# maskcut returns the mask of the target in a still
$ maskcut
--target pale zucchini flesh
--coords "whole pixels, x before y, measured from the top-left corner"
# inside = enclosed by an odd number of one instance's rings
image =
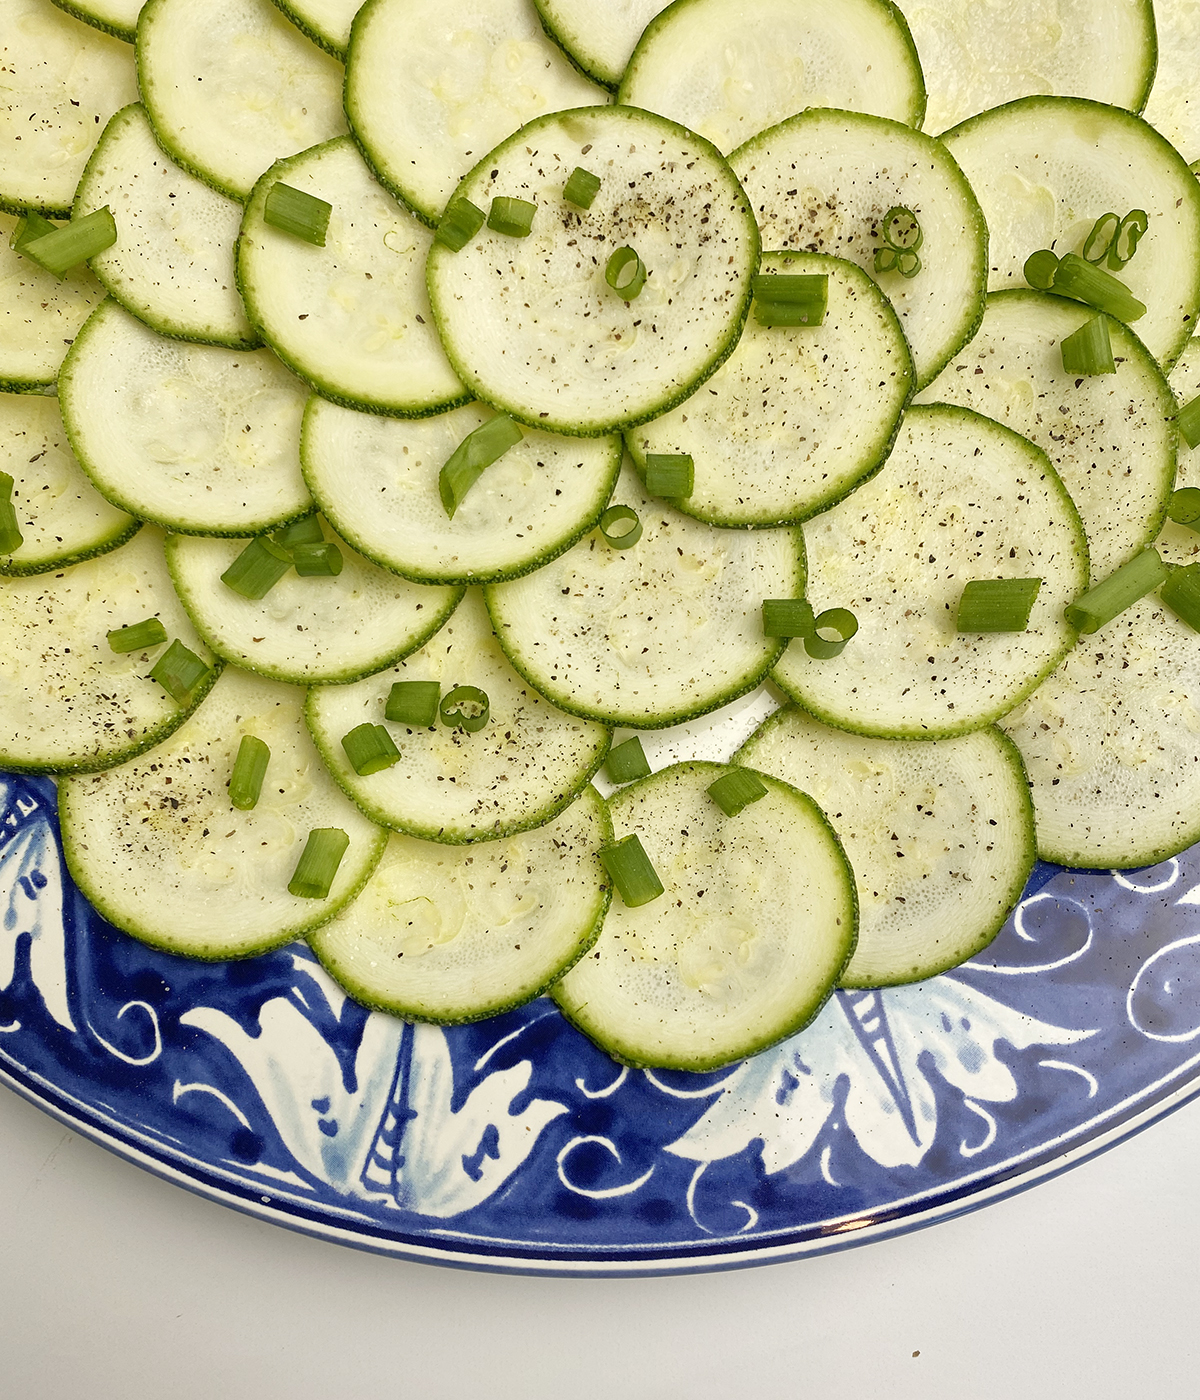
[[[1200,60],[1200,15],[1193,0],[1154,0],[1154,14],[1158,40],[1157,53],[1158,62],[1149,96],[1142,111],[1144,118],[1168,139],[1188,162],[1200,159],[1200,95],[1196,91],[1195,76]]]
[[[1155,544],[1163,560],[1172,565],[1185,565],[1200,562],[1200,532],[1167,519]],[[1193,337],[1170,372],[1169,385],[1180,409],[1200,395],[1200,338]],[[1200,487],[1200,448],[1191,449],[1181,435],[1178,441],[1177,470],[1174,484],[1176,488]]]

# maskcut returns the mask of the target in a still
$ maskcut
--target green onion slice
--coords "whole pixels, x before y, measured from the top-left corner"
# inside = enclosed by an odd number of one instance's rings
[[[468,685],[460,685],[451,689],[440,702],[439,713],[443,724],[455,729],[472,733],[482,730],[489,720],[490,704],[487,694],[479,688]]]
[[[274,533],[272,539],[280,548],[289,552],[299,545],[304,544],[323,543],[324,537],[319,517],[314,513],[293,522]]]
[[[808,655],[816,659],[831,659],[839,655],[846,645],[857,633],[859,624],[854,614],[846,609],[833,607],[814,617],[812,632],[804,637],[804,646]],[[822,633],[833,633],[831,637]]]
[[[150,617],[141,622],[108,631],[107,639],[113,653],[122,654],[145,651],[162,644],[168,639],[164,625],[158,617]]]
[[[575,167],[563,190],[563,200],[584,209],[589,209],[601,186],[600,178],[581,167]]]
[[[1170,520],[1181,524],[1200,528],[1200,488],[1188,487],[1174,490],[1169,501],[1167,513]]]
[[[389,721],[416,728],[431,727],[436,723],[441,695],[440,683],[436,681],[399,681],[392,685],[385,706],[385,718]]]
[[[1054,279],[1059,263],[1059,257],[1050,249],[1042,249],[1031,254],[1024,264],[1023,271],[1024,278],[1030,287],[1041,290],[1050,290],[1054,284]]]
[[[1121,218],[1114,212],[1107,212],[1097,219],[1084,241],[1081,254],[1085,261],[1094,264],[1099,264],[1109,252],[1122,222]]]
[[[330,203],[308,192],[300,190],[277,180],[268,191],[263,210],[263,218],[265,223],[315,246],[324,247],[332,207]]]
[[[458,507],[484,470],[523,438],[522,430],[511,417],[499,414],[465,437],[442,467],[439,476],[439,489],[442,503],[448,517],[452,519]]]
[[[94,212],[37,236],[24,238],[19,249],[21,253],[61,279],[69,270],[113,245],[117,239],[116,225],[109,207],[105,206]]]
[[[481,229],[486,219],[484,212],[466,198],[460,197],[451,200],[445,209],[434,235],[434,241],[456,252],[461,250]]]
[[[259,798],[270,757],[269,745],[256,736],[246,734],[242,737],[236,757],[229,785],[230,804],[238,810],[250,810],[255,807]]]
[[[814,292],[824,291],[828,284],[828,274],[760,274],[752,277],[752,295],[757,300],[768,302],[799,303],[803,304],[811,301]]]
[[[828,274],[812,274],[808,275],[770,275],[754,277],[755,315],[759,325],[818,325],[822,323],[828,305]]]
[[[1155,549],[1146,548],[1107,578],[1087,591],[1065,609],[1065,618],[1083,634],[1094,633],[1138,600],[1165,582],[1170,572]]]
[[[304,543],[296,545],[292,551],[292,559],[297,575],[304,577],[335,577],[341,573],[344,561],[341,551],[334,542],[322,542],[318,543]]]
[[[20,530],[16,510],[11,498],[15,482],[10,474],[0,471],[0,553],[12,553],[23,544],[23,536]]]
[[[525,237],[530,234],[537,207],[535,203],[520,198],[503,196],[495,196],[492,201],[486,225],[494,231],[513,237]]]
[[[897,271],[906,278],[915,277],[922,267],[921,259],[917,253],[911,250],[896,249],[889,246],[875,250],[874,269],[878,272]]]
[[[646,467],[645,484],[649,494],[672,498],[690,497],[694,489],[694,462],[691,454],[651,454],[646,454]]]
[[[1067,373],[1079,375],[1090,375],[1116,373],[1116,368],[1111,346],[1107,323],[1102,316],[1095,316],[1077,330],[1063,339],[1061,343],[1062,366]]]
[[[814,613],[810,603],[805,599],[787,599],[763,600],[762,607],[763,635],[769,638],[785,638],[808,637],[812,632],[814,621]]]
[[[1148,217],[1145,210],[1131,210],[1122,221],[1113,239],[1108,255],[1108,267],[1114,270],[1120,270],[1133,256],[1141,239],[1148,227]]]
[[[747,806],[767,795],[768,789],[755,772],[745,769],[734,769],[724,774],[707,787],[707,792],[727,816],[736,816]]]
[[[610,288],[627,301],[631,301],[639,295],[645,284],[648,274],[645,264],[633,248],[626,246],[616,250],[608,259],[605,272],[605,279]]]
[[[1052,288],[1055,292],[1081,301],[1126,323],[1139,319],[1146,311],[1146,305],[1133,296],[1128,287],[1116,277],[1092,265],[1076,254],[1068,253],[1061,258],[1055,270]]]
[[[923,245],[923,231],[915,213],[906,206],[892,206],[885,215],[881,225],[881,234],[886,244],[897,251],[910,250],[914,252]]]
[[[1042,583],[1041,578],[1000,578],[968,581],[963,590],[958,609],[956,626],[959,632],[1021,632],[1026,630],[1031,610]]]
[[[287,890],[295,897],[319,899],[327,898],[343,857],[349,845],[349,837],[344,830],[337,828],[319,828],[311,831]]]
[[[60,226],[35,211],[28,211],[18,221],[9,240],[9,245],[12,250],[21,253],[27,243],[46,234],[54,232]]]
[[[1177,429],[1184,438],[1190,448],[1194,448],[1200,444],[1200,395],[1187,403],[1176,416]]]
[[[632,908],[648,903],[663,894],[664,888],[637,835],[633,834],[600,849],[598,854],[603,866],[625,905]]]
[[[601,516],[599,522],[599,529],[606,542],[613,548],[621,550],[633,547],[642,537],[643,528],[639,518],[633,509],[624,505],[615,505],[606,509]],[[624,524],[624,531],[620,528]]]
[[[1179,618],[1195,631],[1200,632],[1200,563],[1174,569],[1160,591],[1160,598]]]
[[[616,784],[624,784],[649,775],[651,771],[639,738],[636,735],[610,749],[605,765],[605,772],[610,781]]]
[[[189,703],[196,688],[209,673],[210,668],[204,661],[176,638],[150,671],[150,677],[159,683],[176,702],[182,705]]]
[[[247,599],[258,600],[264,597],[292,566],[292,555],[266,537],[257,537],[248,544],[221,575],[222,581],[232,590]]]
[[[387,730],[381,725],[366,722],[349,731],[341,740],[342,746],[351,765],[358,776],[368,776],[393,765],[400,759],[401,755]]]

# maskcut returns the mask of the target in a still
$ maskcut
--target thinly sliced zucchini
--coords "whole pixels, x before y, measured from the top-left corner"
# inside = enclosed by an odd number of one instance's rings
[[[133,55],[126,43],[79,23],[44,0],[5,0],[0,42],[0,210],[15,212],[28,209],[66,217],[88,156],[102,127],[116,110],[138,99]]]
[[[828,305],[820,326],[761,326],[752,315],[732,355],[701,390],[664,415],[625,434],[632,458],[644,478],[647,454],[689,454],[695,467],[693,493],[672,502],[684,513],[719,527],[793,524],[827,507],[880,467],[889,450],[913,384],[912,359],[895,312],[870,277],[850,262],[818,254],[766,253],[760,266],[763,275],[827,277]]]
[[[554,559],[594,526],[610,497],[622,459],[620,438],[578,439],[532,430],[485,471],[449,518],[439,492],[440,470],[462,441],[494,415],[482,405],[474,404],[413,422],[353,412],[314,396],[306,409],[301,450],[306,482],[328,518],[345,538],[382,566],[420,582],[479,583],[520,576]]]
[[[269,0],[147,0],[138,21],[137,60],[140,92],[161,145],[180,165],[231,198],[246,199],[262,172],[274,162],[346,131],[341,102],[342,68],[334,59],[310,44]]]
[[[735,761],[775,775],[814,797],[842,842],[855,875],[859,915],[859,943],[839,982],[845,987],[874,987],[922,980],[957,965],[990,943],[1021,894],[1035,859],[1033,807],[1017,747],[995,726],[955,738],[926,742],[867,738],[831,729],[790,706],[770,717],[737,753]]]
[[[989,226],[990,291],[1024,286],[1023,264],[1034,251],[1052,248],[1060,255],[1079,251],[1097,219],[1109,211],[1144,210],[1149,224],[1133,258],[1120,270],[1120,278],[1148,309],[1132,326],[1147,348],[1164,367],[1172,364],[1195,328],[1200,302],[1200,185],[1179,154],[1148,123],[1122,109],[1080,99],[1031,96],[974,117],[946,133],[943,140],[975,189]]]
[[[621,790],[608,801],[617,839],[637,835],[665,889],[663,896],[632,909],[615,897],[596,947],[557,984],[552,994],[566,1016],[613,1057],[631,1065],[706,1071],[755,1053],[803,1028],[824,1002],[854,948],[857,917],[853,876],[837,838],[813,801],[777,778],[759,774],[767,793],[731,818],[707,793],[711,784],[730,770],[722,765],[696,762],[675,765]]]
[[[121,545],[139,528],[140,522],[109,504],[93,487],[70,450],[55,396],[28,394],[0,394],[0,471],[13,478],[12,499],[23,543],[14,551],[0,554],[0,575],[36,574],[75,563]]]
[[[1157,51],[1158,62],[1149,96],[1142,111],[1143,116],[1175,146],[1188,162],[1200,158],[1200,95],[1196,90],[1195,77],[1200,60],[1200,31],[1192,0],[1154,0],[1154,14],[1158,38]]]
[[[1101,631],[1082,639],[1060,669],[1001,724],[1022,752],[1032,790],[1039,855],[1047,860],[1090,869],[1154,865],[1200,840],[1200,713],[1195,702],[1200,689],[1200,637],[1152,596],[1132,606]]]
[[[647,495],[632,470],[625,470],[612,501],[633,511],[641,525],[641,537],[629,548],[614,548],[598,529],[544,568],[514,581],[489,586],[486,594],[497,636],[515,668],[556,706],[613,725],[659,729],[719,708],[754,688],[779,656],[782,643],[762,635],[761,606],[764,599],[802,596],[804,588],[804,557],[800,529],[717,532]]]
[[[196,635],[172,587],[163,555],[163,536],[154,527],[145,527],[120,548],[56,572],[0,581],[0,653],[6,660],[0,671],[0,766],[14,770],[52,773],[89,772],[119,764],[168,737],[204,697],[222,667]],[[166,644],[145,652],[114,653],[106,634],[141,621],[158,616],[170,640],[178,640],[212,668],[181,705],[149,673],[166,649]]]
[[[145,0],[51,0],[55,5],[66,13],[104,32],[129,43],[135,40],[138,15]]]
[[[256,345],[259,340],[249,324],[236,285],[234,249],[242,217],[242,205],[218,193],[180,167],[159,148],[144,108],[137,103],[117,113],[109,122],[88,163],[75,196],[75,217],[108,205],[119,230],[118,242],[91,260],[92,269],[107,289],[127,310],[164,335],[240,348]]]
[[[58,791],[64,854],[73,877],[95,908],[114,925],[164,951],[211,959],[247,957],[303,935],[335,915],[358,892],[380,857],[387,835],[358,812],[325,771],[302,721],[303,692],[227,668],[203,707],[155,750],[108,772],[62,780]],[[326,898],[295,895],[288,888],[312,831],[340,829],[350,839]],[[242,737],[251,734],[267,744],[270,755],[261,792],[253,809],[241,810],[231,805],[228,787]]]
[[[821,107],[860,111],[921,127],[926,98],[921,68],[904,16],[891,0],[841,0],[834,6],[823,0],[762,0],[750,7],[738,0],[677,0],[647,25],[621,80],[617,100],[663,114],[709,139],[725,154],[805,107]]]
[[[1156,42],[1155,18],[1164,0],[1056,0],[1052,11],[1039,0],[1007,0],[1000,6],[975,0],[897,0],[909,20],[929,95],[924,125],[931,133],[941,132],[975,114],[1032,94],[1085,97],[1139,112],[1146,101],[1164,47]]]
[[[276,164],[258,182],[246,209],[238,251],[238,279],[250,318],[281,359],[325,397],[351,407],[408,417],[439,412],[469,397],[447,359],[433,324],[423,272],[433,235],[377,184],[349,138],[338,139]],[[263,221],[267,195],[278,180],[333,205],[323,247],[314,246]]]
[[[441,627],[461,598],[461,589],[423,587],[379,568],[341,543],[342,568],[337,576],[300,576],[291,570],[260,600],[247,599],[223,583],[222,576],[248,543],[245,539],[222,539],[175,535],[167,540],[167,559],[174,585],[198,632],[219,656],[271,679],[299,684],[348,682],[392,664],[420,646]]]
[[[586,785],[607,754],[610,731],[603,725],[571,717],[556,709],[512,670],[495,640],[483,601],[472,589],[433,640],[395,667],[349,685],[313,687],[306,713],[320,752],[336,778],[372,819],[413,836],[450,844],[495,839],[543,825],[568,806]],[[414,680],[439,682],[443,699],[457,686],[475,687],[487,696],[490,717],[478,732],[466,732],[442,722],[426,729],[392,725],[389,731],[402,757],[394,766],[361,778],[349,764],[341,740],[363,722],[382,724],[392,684]]]
[[[1167,519],[1155,544],[1163,560],[1173,565],[1186,565],[1200,561],[1200,531]],[[1200,396],[1200,337],[1193,337],[1170,372],[1169,384],[1180,409]],[[1177,472],[1174,484],[1177,488],[1200,488],[1200,448],[1192,449],[1180,434],[1177,445]]]
[[[911,348],[919,386],[926,384],[969,338],[982,316],[987,282],[988,230],[977,200],[957,164],[940,143],[900,123],[855,113],[813,109],[788,119],[735,151],[729,159],[755,210],[765,248],[804,250],[847,258],[873,275],[894,305]],[[881,226],[886,214],[897,205],[912,210],[919,218],[922,235],[920,272],[908,279],[896,271],[874,272],[876,251],[885,246]]]
[[[267,350],[232,350],[162,338],[110,299],[100,306],[77,339],[59,380],[62,412],[73,449],[95,485],[109,501],[135,515],[185,533],[245,536],[303,514],[313,507],[299,469],[299,432],[307,391]]]
[[[1155,536],[1162,525],[1175,474],[1176,458],[1175,400],[1157,364],[1132,331],[1106,317],[1117,373],[1081,377],[1063,370],[1061,343],[1095,313],[1076,302],[1038,292],[1016,290],[991,294],[980,330],[921,395],[921,401],[956,403],[991,417],[1033,441],[1046,452],[1078,509],[1087,532],[1093,580],[1103,579]]]
[[[1060,661],[1077,636],[1062,612],[1085,588],[1088,578],[1086,538],[1077,511],[1044,452],[1011,431],[964,409],[938,405],[911,409],[905,416],[895,447],[882,471],[846,500],[803,526],[809,565],[808,597],[818,614],[834,606],[852,611],[859,630],[839,656],[815,660],[800,641],[792,642],[772,671],[773,679],[805,709],[832,726],[880,738],[943,738],[985,727],[1021,702]],[[1005,577],[1042,579],[1026,631],[1018,633],[958,633],[956,627],[958,603],[967,581]]]
[[[455,1025],[502,1013],[542,993],[594,945],[609,902],[609,889],[597,852],[611,837],[612,828],[604,802],[590,785],[570,807],[547,825],[497,841],[456,848],[392,833],[382,860],[354,904],[309,937],[310,944],[332,976],[360,1003],[413,1020]]]
[[[544,28],[583,72],[610,89],[616,89],[637,43],[648,22],[667,7],[663,0],[611,0],[601,7],[588,0],[534,0]]]
[[[514,197],[537,204],[530,236],[520,239],[486,228],[458,252],[435,242],[427,264],[431,304],[451,362],[475,396],[536,427],[574,435],[600,435],[653,418],[693,392],[731,352],[741,330],[760,250],[755,218],[732,171],[710,143],[667,120],[631,107],[609,106],[553,114],[529,124],[487,156],[460,185],[455,195],[488,210],[494,197]],[[644,287],[628,302],[606,281],[606,265],[621,246],[632,247],[648,271]],[[564,200],[563,187],[580,164],[602,180],[586,211]]]
[[[349,40],[352,22],[362,0],[274,0],[280,10],[310,39],[338,59],[344,59]]]
[[[347,53],[345,107],[353,131],[378,178],[431,225],[436,223],[456,185],[486,153],[526,122],[545,113],[603,102],[609,95],[578,72],[543,32],[531,0],[367,0],[355,18]]]

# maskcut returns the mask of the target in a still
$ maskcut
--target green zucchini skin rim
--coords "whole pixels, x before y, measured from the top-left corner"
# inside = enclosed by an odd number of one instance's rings
[[[96,265],[96,259],[90,259],[88,266],[107,294],[131,315],[165,338],[235,350],[250,350],[262,347],[263,342],[260,336],[224,338],[191,334],[167,327],[162,321],[149,321],[143,311],[133,304]],[[139,102],[129,104],[115,112],[104,128],[84,167],[71,209],[71,218],[79,217],[84,211],[82,193],[92,172],[94,163],[100,155],[106,138],[118,120],[135,107],[143,107],[150,129],[165,158],[178,165],[185,174],[195,175],[162,146],[158,134],[143,103]],[[205,181],[206,187],[214,188],[209,182]],[[235,198],[234,202],[241,204],[242,200]]]
[[[547,38],[551,40],[576,71],[603,89],[615,94],[619,86],[619,80],[614,82],[589,69],[581,58],[571,51],[553,27],[552,22],[544,6],[544,0],[533,0],[540,24]]]
[[[339,46],[327,35],[323,33],[313,24],[302,16],[296,8],[287,0],[271,0],[285,17],[292,24],[309,40],[332,57],[344,63],[347,50]]]
[[[468,1025],[514,1010],[541,996],[549,994],[554,985],[592,949],[600,936],[612,900],[612,888],[607,876],[602,875],[598,913],[567,959],[536,990],[497,1002],[487,1009],[456,1017],[437,1017],[426,1014],[407,1004],[375,996],[336,968],[318,943],[310,943],[310,947],[327,973],[357,1002],[369,1009],[400,1017],[407,1022],[446,1026]],[[594,794],[598,817],[605,842],[611,841],[613,832],[607,804],[589,783],[575,798],[579,801],[590,801],[589,792]]]
[[[741,337],[753,301],[751,277],[747,277],[739,313],[730,322],[724,338],[716,353],[695,378],[651,407],[647,411],[583,429],[570,425],[552,423],[472,388],[470,369],[452,350],[442,332],[438,301],[434,293],[434,269],[444,256],[453,258],[454,254],[434,242],[426,264],[426,282],[431,308],[448,360],[461,381],[467,386],[468,397],[484,402],[527,426],[568,436],[592,438],[620,433],[655,419],[684,401],[699,389],[731,355]],[[447,204],[458,198],[477,173],[489,167],[506,147],[536,139],[539,127],[567,118],[622,111],[668,126],[674,134],[696,144],[726,169],[742,200],[753,245],[752,268],[756,273],[761,259],[761,241],[752,205],[728,161],[713,143],[671,119],[633,107],[613,104],[560,110],[533,119],[496,146],[464,175]]]
[[[756,1055],[800,1032],[814,1021],[840,983],[841,976],[853,956],[858,940],[859,908],[855,875],[839,837],[823,811],[810,796],[786,781],[769,774],[752,770],[766,785],[778,787],[800,802],[818,821],[839,856],[844,869],[850,929],[845,957],[823,996],[797,1014],[794,1023],[777,1033],[770,1033],[732,1057],[722,1056],[714,1059],[666,1062],[656,1057],[654,1061],[622,1055],[599,1038],[572,1014],[557,983],[550,990],[549,994],[566,1020],[619,1064],[635,1069],[667,1069],[701,1073],[719,1069]],[[623,786],[605,802],[608,807],[616,798],[651,782],[662,773],[683,767],[711,770],[715,778],[735,767],[748,766],[689,760],[658,771]]]
[[[76,4],[69,0],[51,0],[55,7],[81,22],[110,36],[132,44],[136,37],[136,26],[129,28],[113,23],[103,21],[90,12],[85,5]]]
[[[243,243],[247,236],[248,222],[265,202],[266,190],[284,175],[290,163],[306,158],[331,146],[345,142],[347,137],[342,135],[277,161],[257,180],[245,202],[245,213],[235,248],[235,271],[237,288],[245,309],[248,321],[274,355],[315,394],[339,406],[381,416],[410,420],[432,417],[470,402],[475,397],[467,388],[462,395],[417,409],[408,409],[349,396],[315,378],[281,347],[275,344],[258,312],[256,302],[248,290],[242,255]],[[368,168],[378,181],[378,176],[368,162]],[[390,188],[379,181],[387,193],[392,194]],[[360,144],[355,140],[355,146],[362,155]],[[406,212],[414,212],[404,205]]]
[[[15,578],[30,577],[40,574],[51,572],[101,556],[124,545],[140,530],[144,522],[135,516],[127,525],[120,526],[116,534],[87,548],[71,551],[46,562],[36,563],[16,563],[0,558],[0,577]]]

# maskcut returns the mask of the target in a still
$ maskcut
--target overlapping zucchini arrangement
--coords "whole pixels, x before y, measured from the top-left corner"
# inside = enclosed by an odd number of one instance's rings
[[[219,0],[0,0],[0,575],[0,765],[58,776],[64,852],[80,887],[111,922],[159,948],[202,958],[245,957],[302,936],[353,997],[404,1017],[452,1024],[493,1015],[549,990],[576,1026],[624,1063],[702,1070],[751,1054],[806,1025],[835,985],[868,989],[932,976],[983,950],[1019,897],[1035,856],[1091,867],[1157,862],[1200,837],[1200,475],[1187,444],[1200,441],[1200,186],[1185,161],[1200,154],[1200,122],[1174,78],[1154,88],[1156,13],[1169,77],[1194,39],[1175,5],[1092,0],[1075,41],[963,0],[757,0],[618,0]]]

